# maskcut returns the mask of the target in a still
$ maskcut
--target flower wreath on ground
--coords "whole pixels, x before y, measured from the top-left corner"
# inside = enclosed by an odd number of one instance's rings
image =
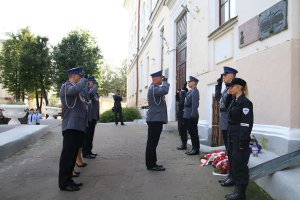
[[[221,175],[228,174],[229,170],[229,163],[227,153],[223,151],[219,150],[205,155],[201,158],[201,166],[211,165],[215,168],[214,171],[215,174],[219,174]]]

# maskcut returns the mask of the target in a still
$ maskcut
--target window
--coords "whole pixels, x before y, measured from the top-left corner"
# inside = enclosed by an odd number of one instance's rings
[[[220,26],[229,20],[235,17],[236,15],[236,0],[219,0],[219,26]]]

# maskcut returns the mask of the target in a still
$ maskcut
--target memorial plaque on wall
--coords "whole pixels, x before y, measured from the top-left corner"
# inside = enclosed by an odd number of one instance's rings
[[[254,42],[259,40],[259,17],[257,16],[239,26],[239,47],[241,48],[250,44]]]
[[[260,40],[262,40],[270,36],[278,33],[288,28],[287,17],[287,5],[288,1],[287,0],[283,0],[268,9],[260,14],[259,17],[260,36]]]

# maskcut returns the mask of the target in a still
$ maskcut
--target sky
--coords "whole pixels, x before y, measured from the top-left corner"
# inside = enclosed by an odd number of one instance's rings
[[[128,12],[123,6],[124,0],[0,0],[0,36],[7,32],[16,32],[20,29],[29,26],[33,34],[38,34],[42,36],[47,36],[51,45],[55,45],[72,30],[82,28],[90,31],[92,35],[96,37],[97,42],[102,51],[106,63],[115,68],[121,67],[122,61],[127,58],[128,52]]]

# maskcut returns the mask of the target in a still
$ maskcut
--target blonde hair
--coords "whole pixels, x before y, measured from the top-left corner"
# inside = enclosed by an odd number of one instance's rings
[[[243,86],[242,89],[242,90],[246,97],[248,97],[249,92],[247,83],[244,88]]]

